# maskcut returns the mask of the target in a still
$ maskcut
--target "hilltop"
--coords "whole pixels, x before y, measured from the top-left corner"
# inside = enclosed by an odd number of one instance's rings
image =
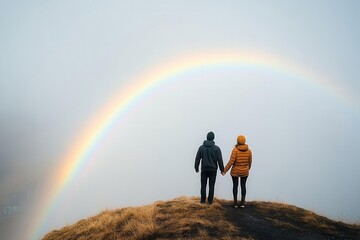
[[[44,240],[52,240],[119,239],[360,239],[360,226],[347,224],[331,220],[307,210],[290,205],[277,203],[256,201],[248,202],[245,209],[234,209],[229,201],[216,199],[213,205],[199,204],[199,198],[193,197],[181,197],[168,201],[160,201],[143,207],[130,207],[121,209],[104,211],[97,215],[80,221],[72,225],[64,227],[59,230],[55,230],[45,235]]]

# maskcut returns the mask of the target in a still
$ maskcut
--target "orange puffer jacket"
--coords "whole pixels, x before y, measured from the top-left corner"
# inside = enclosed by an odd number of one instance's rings
[[[244,177],[249,175],[249,171],[251,167],[252,161],[252,153],[247,144],[242,144],[237,146],[233,149],[233,150],[229,161],[226,166],[224,170],[225,173],[232,167],[230,174],[235,177]]]

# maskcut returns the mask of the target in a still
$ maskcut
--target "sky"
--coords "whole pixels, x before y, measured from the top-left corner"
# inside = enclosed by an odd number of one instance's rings
[[[288,203],[311,210],[333,219],[353,223],[360,223],[359,159],[360,127],[360,67],[360,30],[358,26],[360,5],[359,1],[187,1],[167,1],[163,0],[143,1],[12,1],[0,0],[0,239],[38,239],[46,233],[99,213],[103,210],[148,204],[181,196],[200,196],[200,176],[194,172],[194,161],[197,150],[210,130],[215,133],[215,143],[221,148],[226,165],[238,135],[244,134],[253,153],[253,164],[247,184],[247,199]],[[191,62],[195,57],[219,54],[235,54],[243,59],[256,53],[262,63],[249,66],[244,64],[209,66],[176,74],[136,97],[91,148],[80,166],[61,188],[54,183],[56,174],[65,163],[64,158],[77,143],[87,125],[100,118],[106,105],[117,96],[127,97],[127,87],[142,83],[142,76],[179,59]],[[232,199],[232,183],[229,173],[224,177],[218,174],[215,192],[217,198]],[[41,200],[49,198],[49,188],[55,192],[49,201]],[[281,59],[280,67],[275,66],[276,59]],[[295,66],[302,71],[295,71],[288,66]],[[29,229],[20,233],[19,229]]]

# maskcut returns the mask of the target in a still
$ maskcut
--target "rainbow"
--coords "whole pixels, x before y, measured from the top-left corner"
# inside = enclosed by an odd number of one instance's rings
[[[131,84],[117,94],[99,111],[78,136],[69,150],[61,160],[59,165],[54,172],[52,181],[44,188],[41,201],[38,204],[34,214],[35,218],[29,226],[23,239],[39,239],[41,229],[57,199],[63,191],[71,182],[74,177],[81,172],[82,167],[89,161],[89,157],[98,144],[115,124],[122,118],[138,99],[155,89],[163,83],[195,71],[205,72],[215,68],[220,70],[226,67],[262,69],[279,72],[300,78],[309,83],[325,89],[340,100],[346,103],[352,103],[350,95],[340,86],[330,81],[326,77],[322,77],[298,65],[292,63],[287,59],[283,59],[272,54],[268,54],[253,52],[228,52],[222,51],[209,53],[189,55],[180,57],[154,68],[142,75],[137,77]]]

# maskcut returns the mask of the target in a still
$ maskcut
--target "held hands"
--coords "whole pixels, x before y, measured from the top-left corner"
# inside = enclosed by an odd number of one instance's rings
[[[221,172],[222,176],[225,176],[227,174],[225,172]],[[198,173],[200,171],[197,169],[195,169],[196,173]]]

